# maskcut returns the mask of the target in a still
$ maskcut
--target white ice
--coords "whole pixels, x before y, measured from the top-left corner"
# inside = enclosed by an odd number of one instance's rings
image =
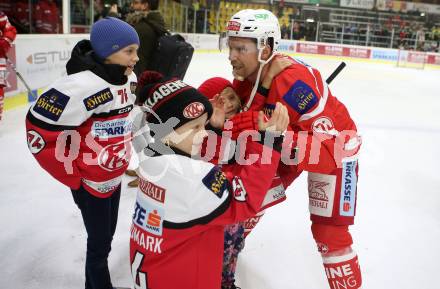
[[[359,176],[357,213],[355,225],[351,227],[355,249],[358,253],[363,275],[363,288],[386,289],[439,289],[438,272],[440,229],[440,174],[438,169],[440,161],[440,96],[439,92],[440,70],[423,70],[399,68],[389,65],[349,61],[347,66],[331,85],[331,90],[349,109],[363,137],[363,144]],[[6,113],[0,127],[0,168],[1,172],[0,193],[0,288],[29,289],[76,289],[83,287],[86,236],[81,217],[68,189],[54,180],[39,167],[27,149],[24,122],[27,106]],[[247,240],[238,265],[238,284],[244,289],[327,289],[327,285],[320,258],[310,232],[306,180],[303,174],[288,190],[288,200],[269,210]],[[124,179],[118,225],[109,261],[113,284],[120,286],[131,286],[131,281],[128,256],[129,229],[136,190],[125,187],[128,179]],[[196,53],[186,76],[186,81],[196,86],[211,76],[223,76],[230,79],[231,71],[225,54]],[[327,77],[340,61],[308,57],[301,58],[318,69]]]

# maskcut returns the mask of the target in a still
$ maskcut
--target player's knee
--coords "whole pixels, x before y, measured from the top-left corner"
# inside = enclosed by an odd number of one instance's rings
[[[349,248],[353,242],[352,238],[347,225],[339,226],[333,225],[317,224],[313,223],[311,227],[312,233],[318,247],[318,251],[323,254],[327,254],[343,250]]]

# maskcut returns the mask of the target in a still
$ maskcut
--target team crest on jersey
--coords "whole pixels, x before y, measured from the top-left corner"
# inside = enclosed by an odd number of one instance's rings
[[[332,135],[336,135],[337,133],[337,131],[336,131],[332,121],[329,117],[319,117],[313,122],[312,127],[311,125],[313,131],[317,133],[320,133]]]
[[[192,102],[184,108],[183,112],[183,116],[188,119],[193,119],[197,118],[203,114],[205,110],[205,108],[203,104],[199,102]]]
[[[28,147],[31,153],[33,154],[37,154],[43,149],[44,149],[46,143],[45,142],[42,136],[37,132],[33,130],[29,130],[28,132],[27,130],[27,139]]]
[[[234,198],[238,201],[244,202],[245,200],[246,202],[247,193],[242,182],[241,178],[235,175],[232,181],[232,189]]]
[[[84,99],[83,102],[88,112],[95,109],[99,106],[109,102],[113,100],[113,95],[108,87],[105,89],[100,91]]]
[[[70,97],[53,88],[52,88],[41,95],[37,100],[33,108],[35,112],[53,121],[58,121],[62,113],[66,107],[70,99]]]
[[[103,169],[109,171],[115,171],[123,167],[128,165],[130,157],[130,151],[131,147],[128,142],[123,141],[119,143],[109,145],[103,148],[98,155],[98,165]]]
[[[339,210],[341,216],[354,216],[355,204],[356,198],[357,178],[356,171],[357,161],[352,161],[350,162],[343,162],[342,173],[341,191],[340,202],[340,206]]]
[[[300,114],[303,114],[307,112],[318,102],[318,98],[312,88],[302,81],[301,80],[297,80],[286,93],[283,97],[283,100],[293,109]]]
[[[227,188],[227,181],[226,177],[219,167],[213,167],[207,175],[202,179],[202,183],[217,196],[220,198],[222,198],[224,192]]]

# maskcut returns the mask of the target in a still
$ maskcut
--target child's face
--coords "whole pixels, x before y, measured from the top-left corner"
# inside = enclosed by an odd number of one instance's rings
[[[124,74],[126,75],[130,75],[133,71],[135,65],[139,60],[139,58],[137,54],[137,51],[139,47],[137,44],[132,44],[112,54],[106,58],[105,63],[110,64],[117,64],[122,66],[126,66],[127,68]]]
[[[225,118],[228,119],[235,115],[237,113],[238,113],[241,107],[241,102],[239,97],[231,87],[227,87],[221,92],[220,96],[224,102]]]
[[[204,113],[203,115],[191,121],[176,129],[169,137],[170,142],[172,146],[177,148],[184,152],[194,156],[200,152],[200,148],[202,144],[204,139],[207,135],[205,128],[207,121],[207,113]]]

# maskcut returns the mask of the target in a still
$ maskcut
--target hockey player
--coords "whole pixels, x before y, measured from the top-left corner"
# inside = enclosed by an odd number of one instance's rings
[[[293,137],[296,145],[294,162],[288,162],[290,170],[300,172],[304,170],[308,172],[309,206],[312,224],[311,230],[323,259],[326,274],[330,288],[335,289],[339,286],[346,288],[360,288],[362,281],[357,255],[351,248],[352,238],[347,227],[353,224],[356,204],[356,189],[358,168],[357,163],[357,156],[360,145],[360,139],[356,132],[356,127],[345,106],[332,95],[327,85],[317,70],[299,61],[295,63],[275,77],[269,90],[265,89],[259,84],[267,72],[268,66],[277,55],[277,49],[280,39],[280,30],[278,20],[272,13],[266,10],[253,10],[249,9],[240,11],[231,18],[227,26],[229,57],[235,78],[234,86],[239,96],[244,96],[245,110],[250,108],[257,91],[266,96],[265,112],[270,116],[277,101],[286,105],[290,118],[290,125],[295,133]]]
[[[54,0],[40,0],[35,6],[34,16],[36,28],[36,32],[44,34],[59,33],[61,32],[59,28],[60,28],[59,21],[60,23],[60,16],[59,9],[56,4]]]
[[[4,89],[7,85],[7,54],[16,36],[16,31],[15,27],[11,25],[6,14],[0,11],[0,120],[1,122],[3,112],[4,98]]]
[[[30,108],[26,118],[27,139],[29,150],[44,169],[56,179],[70,188],[75,202],[80,209],[87,233],[87,252],[85,268],[85,289],[112,289],[107,259],[110,252],[112,239],[116,228],[121,187],[121,178],[128,165],[132,124],[129,113],[133,108],[135,99],[134,90],[138,79],[133,72],[134,66],[138,60],[137,51],[139,44],[139,38],[134,28],[119,19],[108,17],[95,22],[91,28],[90,41],[82,40],[74,47],[71,57],[66,66],[68,75],[55,81],[36,101]]]
[[[248,127],[262,131],[262,136],[256,131],[244,154],[238,158],[251,156],[255,159],[252,164],[240,163],[220,167],[200,159],[198,155],[199,149],[206,134],[205,125],[212,115],[213,109],[209,100],[194,89],[176,78],[172,78],[148,85],[141,89],[140,95],[146,99],[145,105],[148,109],[147,120],[154,136],[148,160],[140,162],[139,171],[140,181],[131,230],[130,252],[133,279],[137,288],[168,289],[172,288],[191,289],[219,289],[221,282],[224,225],[235,223],[255,214],[259,209],[277,168],[280,155],[277,150],[282,138],[276,138],[273,151],[268,147],[270,159],[262,160],[263,145],[257,141],[269,133],[265,128],[273,126],[280,132],[286,129],[288,120],[286,107],[277,104],[272,118],[265,123],[261,112],[257,123],[251,119],[248,123],[239,123],[247,120],[240,117],[230,119],[232,126],[231,134],[235,136],[241,131],[236,128]],[[172,131],[166,124],[174,120],[176,124]],[[262,174],[259,178],[251,177],[257,173]],[[217,109],[221,110],[224,106],[216,104]],[[168,122],[160,124],[162,120]]]

